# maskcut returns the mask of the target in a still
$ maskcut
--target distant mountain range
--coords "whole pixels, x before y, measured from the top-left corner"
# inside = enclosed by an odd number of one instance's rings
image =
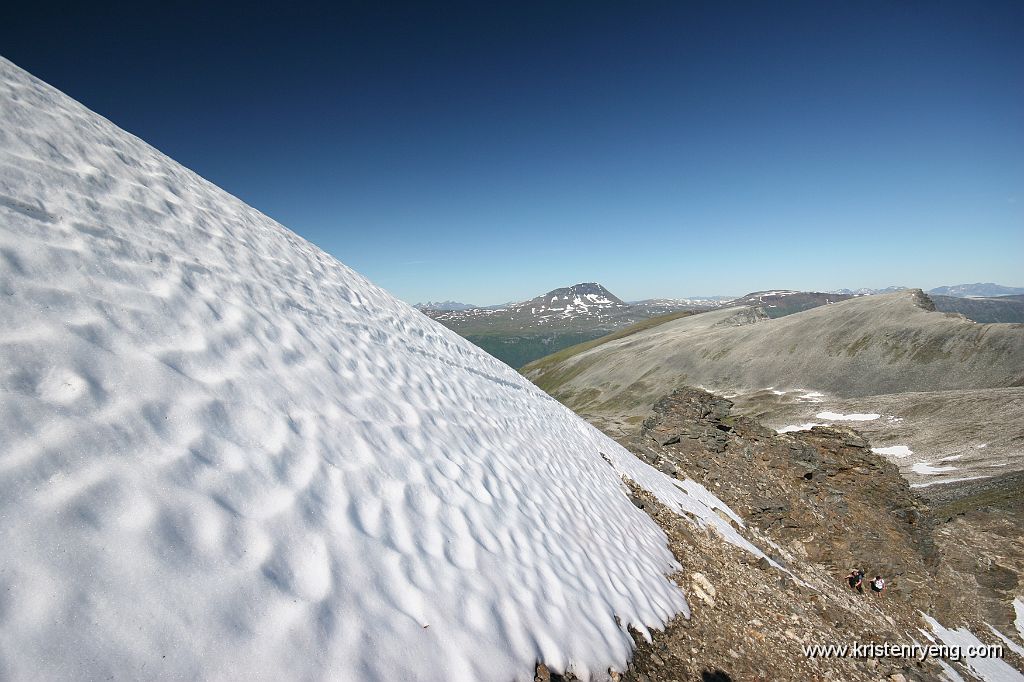
[[[990,283],[976,283],[974,284],[964,284],[939,287],[929,290],[928,294],[966,298],[981,297],[997,297],[1013,295],[1024,295],[1024,287],[1011,287]]]
[[[1012,295],[988,297],[964,297],[930,294],[929,296],[938,311],[960,314],[975,322],[984,323],[1024,323],[1024,295]]]
[[[715,296],[650,299],[625,302],[599,283],[587,282],[559,288],[525,301],[485,307],[452,301],[420,303],[415,306],[423,313],[463,336],[513,367],[518,367],[572,345],[589,341],[647,319],[707,311],[724,307],[751,306],[760,317],[777,318],[858,297],[890,294],[908,289],[899,285],[880,289],[861,288],[821,292],[775,289],[752,292],[740,297]],[[993,284],[942,286],[930,291],[937,311],[960,314],[973,321],[985,323],[1024,323],[1024,297],[1004,294],[1024,290]],[[1002,292],[998,296],[981,292]]]
[[[525,333],[545,331],[607,332],[643,319],[668,312],[710,309],[711,305],[696,304],[687,299],[681,300],[660,299],[628,303],[613,294],[599,283],[589,282],[556,289],[526,301],[490,307],[444,308],[424,305],[418,306],[422,312],[461,334]]]
[[[422,310],[455,311],[467,310],[479,307],[473,304],[469,304],[448,300],[450,301],[436,302],[417,303],[412,307]]]
[[[728,306],[757,306],[770,318],[777,318],[823,305],[831,304],[851,298],[853,294],[822,292],[807,292],[791,290],[769,290],[750,293],[723,303]]]
[[[631,337],[630,343],[604,344],[602,354],[614,349],[619,355],[585,377],[570,373],[558,376],[574,378],[566,383],[590,400],[605,400],[617,390],[630,400],[641,400],[630,388],[633,377],[625,378],[618,373],[626,360],[643,351],[644,362],[629,360],[654,388],[642,398],[667,394],[681,374],[690,382],[722,390],[780,385],[796,377],[807,386],[847,398],[891,392],[1007,387],[1019,384],[1024,360],[1024,332],[1013,325],[984,326],[937,313],[930,298],[917,289],[874,297],[862,297],[775,320],[745,314],[745,307],[727,308],[668,323]],[[585,390],[601,387],[601,397]],[[591,409],[590,403],[573,406]],[[636,341],[645,338],[643,349]]]
[[[963,298],[986,297],[996,297],[1014,295],[1024,295],[1024,287],[1010,287],[992,283],[975,283],[971,284],[948,285],[938,287],[928,290],[928,294]],[[856,296],[882,294],[905,290],[909,288],[904,286],[892,286],[882,289],[865,288],[853,289],[838,289],[832,293]]]
[[[930,296],[918,289],[873,296],[858,296],[777,319],[768,319],[761,305],[724,308],[660,324],[639,325],[530,363],[520,372],[563,403],[614,433],[625,432],[652,414],[653,401],[682,385],[697,386],[725,395],[745,413],[775,427],[793,431],[831,423],[849,422],[880,446],[895,446],[896,462],[915,483],[928,484],[944,480],[933,474],[957,471],[950,479],[1004,473],[1003,467],[1020,469],[1020,425],[1024,416],[1024,324],[982,324],[942,312],[935,299],[951,305],[1024,304],[1024,296],[973,298]],[[928,470],[928,462],[957,461],[947,469]]]
[[[855,289],[843,288],[821,292],[810,292],[788,289],[753,292],[741,297],[721,295],[693,296],[678,298],[656,298],[628,301],[626,305],[637,305],[675,310],[682,306],[705,306],[709,307],[752,302],[751,298],[758,296],[773,296],[782,297],[796,293],[803,294],[813,293],[821,297],[831,294],[847,297],[883,294],[906,290],[912,287],[896,285],[883,288],[862,287]],[[927,290],[928,294],[956,297],[997,297],[1015,295],[1024,295],[1024,287],[1012,287],[991,283],[947,285]],[[486,306],[482,306],[454,301],[416,303],[413,307],[422,310],[447,311],[460,311],[474,309],[502,309],[535,301],[552,295],[563,296],[568,292],[580,292],[587,287],[594,287],[610,295],[605,287],[595,283],[584,283],[555,290],[524,303],[510,303]]]
[[[688,299],[678,300],[661,299],[626,303],[599,283],[589,282],[556,289],[523,302],[487,307],[443,308],[433,304],[422,304],[417,306],[423,313],[476,344],[514,368],[571,345],[594,339],[639,321],[662,315],[710,310],[713,303],[695,303]]]
[[[891,293],[909,288],[904,286],[890,286],[882,289],[869,288],[847,289],[845,288],[836,290],[830,293],[842,294],[850,296],[877,295],[878,294]]]

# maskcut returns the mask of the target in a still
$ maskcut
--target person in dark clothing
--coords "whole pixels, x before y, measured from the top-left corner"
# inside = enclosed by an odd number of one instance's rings
[[[863,592],[863,578],[864,572],[853,569],[847,577],[848,584],[851,589],[859,592]]]

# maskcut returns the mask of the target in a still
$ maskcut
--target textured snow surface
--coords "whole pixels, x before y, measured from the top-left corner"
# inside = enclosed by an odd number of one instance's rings
[[[1022,646],[1005,635],[989,623],[984,623],[994,635],[1003,642],[1008,649],[1024,659],[1024,648]]]
[[[531,679],[536,659],[587,677],[623,667],[632,645],[625,626],[657,626],[687,607],[682,592],[665,577],[677,567],[659,528],[627,499],[623,474],[756,553],[712,508],[736,516],[701,486],[677,483],[642,463],[499,362],[373,285],[314,246],[0,58],[0,565],[0,679],[448,679]]]

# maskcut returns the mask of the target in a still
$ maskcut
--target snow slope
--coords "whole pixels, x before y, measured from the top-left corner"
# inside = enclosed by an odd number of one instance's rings
[[[684,596],[665,576],[677,567],[660,529],[628,500],[621,477],[633,478],[672,506],[718,528],[731,541],[755,551],[711,509],[732,513],[699,485],[679,485],[642,463],[505,366],[375,286],[317,248],[10,63],[0,61],[0,397],[0,679],[201,678],[438,680],[443,679],[531,679],[536,659],[587,677],[623,666],[632,645],[625,626],[657,626],[686,607]]]

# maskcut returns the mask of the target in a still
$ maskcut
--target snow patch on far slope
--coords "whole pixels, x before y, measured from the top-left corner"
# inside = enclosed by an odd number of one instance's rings
[[[912,450],[907,445],[894,445],[885,447],[872,448],[872,452],[886,456],[900,458],[907,457],[913,454]]]
[[[816,418],[835,421],[869,421],[876,420],[881,416],[876,413],[865,413],[843,414],[825,411],[817,414]]]
[[[0,596],[0,647],[10,679],[98,678],[435,679],[530,680],[537,659],[585,678],[623,667],[633,643],[625,628],[659,626],[686,607],[684,595],[666,576],[678,568],[659,527],[628,500],[623,475],[655,493],[663,502],[717,528],[728,540],[756,552],[714,509],[736,516],[700,485],[675,482],[641,462],[506,366],[383,291],[314,246],[3,59],[0,61],[0,351]]]
[[[935,634],[944,644],[953,647],[959,647],[965,657],[966,663],[977,676],[985,682],[1024,682],[1024,676],[1013,667],[1004,661],[997,658],[975,657],[966,658],[966,653],[970,647],[981,647],[985,645],[969,630],[965,628],[951,630],[947,629],[932,617],[925,615],[924,619]]]

